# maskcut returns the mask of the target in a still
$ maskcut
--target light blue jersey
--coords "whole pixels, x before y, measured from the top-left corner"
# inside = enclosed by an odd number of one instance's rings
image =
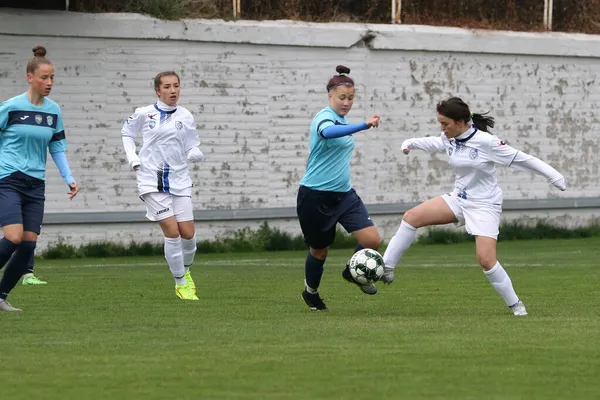
[[[352,135],[335,138],[326,139],[321,135],[324,129],[333,125],[347,125],[347,118],[338,115],[331,107],[326,107],[317,114],[313,120],[310,127],[309,150],[306,172],[299,184],[314,190],[340,192],[348,192],[352,189],[350,174],[350,162],[354,145],[354,139]]]
[[[25,93],[0,103],[0,179],[18,171],[35,178],[45,180],[46,162],[48,150],[52,153],[62,152],[66,151],[66,142],[60,107],[53,101],[46,97],[42,106],[36,106],[32,104]]]

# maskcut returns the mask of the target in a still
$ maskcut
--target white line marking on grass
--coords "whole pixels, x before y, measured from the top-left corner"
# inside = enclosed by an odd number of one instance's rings
[[[197,262],[194,266],[228,266],[251,265],[259,265],[270,266],[287,264],[288,260],[260,259],[240,259],[236,260],[225,260],[203,261]],[[167,266],[166,262],[153,262],[141,263],[138,262],[134,263],[109,263],[87,264],[72,264],[52,265],[42,266],[42,268],[52,269],[69,267],[78,268],[128,267],[142,267]],[[445,268],[468,267],[479,267],[475,264],[453,263],[412,263],[408,264],[402,264],[397,267],[398,271],[404,268]],[[565,264],[523,264],[503,263],[504,266],[511,267],[540,267],[565,266]]]

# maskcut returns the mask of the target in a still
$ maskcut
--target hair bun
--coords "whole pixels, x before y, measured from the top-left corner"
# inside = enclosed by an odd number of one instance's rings
[[[340,74],[349,74],[351,70],[347,67],[342,65],[339,65],[336,67],[336,71]]]
[[[47,53],[46,48],[43,46],[35,46],[32,50],[34,54],[34,57],[44,57]]]

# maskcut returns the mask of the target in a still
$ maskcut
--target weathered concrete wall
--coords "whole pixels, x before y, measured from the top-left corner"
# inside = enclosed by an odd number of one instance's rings
[[[132,14],[92,15],[74,13],[1,11],[0,16],[0,100],[26,91],[25,65],[35,44],[45,45],[56,68],[56,84],[51,97],[62,106],[68,138],[70,164],[84,191],[72,202],[65,201],[64,186],[50,161],[46,212],[144,211],[137,197],[133,173],[128,171],[120,138],[120,126],[135,107],[155,101],[151,79],[160,70],[174,70],[182,74],[182,103],[195,115],[207,161],[193,168],[194,200],[197,210],[294,207],[297,184],[304,171],[308,142],[308,127],[314,114],[328,103],[324,87],[338,63],[348,65],[357,84],[357,98],[349,119],[357,122],[376,112],[382,114],[383,127],[356,135],[357,145],[352,167],[354,185],[366,204],[418,202],[447,191],[454,179],[441,157],[419,154],[404,156],[399,150],[401,142],[408,137],[438,134],[434,104],[451,95],[461,95],[475,111],[488,111],[498,119],[495,133],[514,146],[550,162],[566,176],[570,191],[560,194],[542,178],[501,168],[500,179],[507,199],[543,199],[559,197],[599,197],[600,95],[600,36],[472,31],[458,29],[412,26],[202,21],[164,22]],[[46,226],[41,246],[61,236],[84,242],[99,237],[153,239],[149,224],[126,224],[106,226]],[[199,236],[207,236],[248,225],[243,221],[199,224]],[[376,219],[385,238],[394,233],[399,215],[380,215]],[[575,217],[564,217],[576,224],[598,214],[594,209]],[[294,220],[272,221],[291,231],[300,232]],[[568,215],[567,209],[544,213],[553,218]]]

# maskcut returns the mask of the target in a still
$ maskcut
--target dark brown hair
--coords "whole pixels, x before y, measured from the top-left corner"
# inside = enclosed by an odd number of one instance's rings
[[[32,49],[34,56],[28,61],[26,69],[26,73],[34,73],[38,69],[40,65],[52,65],[51,61],[47,58],[45,56],[47,52],[45,47],[41,46],[36,46]]]
[[[488,113],[479,114],[477,113],[471,113],[468,105],[459,97],[453,97],[449,99],[438,103],[436,109],[438,113],[455,121],[463,121],[467,124],[471,119],[475,127],[485,132],[489,132],[489,129],[494,127],[495,121],[493,117],[487,115]]]
[[[162,82],[162,78],[168,76],[176,76],[179,83],[180,81],[179,75],[176,72],[172,71],[165,71],[163,72],[158,73],[154,79],[154,83],[155,89],[159,89]]]
[[[345,74],[350,74],[350,69],[342,65],[339,65],[335,68],[339,75],[334,75],[329,81],[326,88],[328,92],[333,89],[339,86],[343,86],[354,87],[354,81],[350,77]]]

